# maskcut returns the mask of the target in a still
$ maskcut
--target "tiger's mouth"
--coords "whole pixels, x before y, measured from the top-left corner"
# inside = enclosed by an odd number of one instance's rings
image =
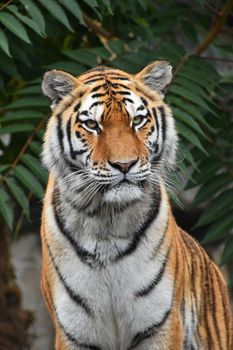
[[[142,197],[143,193],[143,187],[145,187],[146,181],[142,181],[135,183],[125,178],[124,179],[120,181],[117,183],[110,185],[107,186],[103,192],[103,198],[105,202],[110,203],[120,204],[124,203],[135,202],[135,200],[139,200]]]

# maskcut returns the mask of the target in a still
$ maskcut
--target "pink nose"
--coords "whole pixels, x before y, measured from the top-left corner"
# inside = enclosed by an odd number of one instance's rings
[[[109,161],[110,165],[115,168],[119,170],[124,173],[127,173],[130,169],[131,167],[132,169],[133,165],[135,165],[138,160],[139,159],[134,159],[134,160],[127,162],[113,162]]]

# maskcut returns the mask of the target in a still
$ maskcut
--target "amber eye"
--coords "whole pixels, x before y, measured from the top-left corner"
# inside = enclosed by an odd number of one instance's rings
[[[142,116],[138,115],[140,116],[135,116],[133,120],[133,124],[134,126],[138,126],[140,123],[141,125],[141,123],[144,119],[146,117]]]
[[[98,128],[98,123],[95,121],[90,119],[88,120],[87,120],[84,122],[86,126],[90,129],[94,129]]]

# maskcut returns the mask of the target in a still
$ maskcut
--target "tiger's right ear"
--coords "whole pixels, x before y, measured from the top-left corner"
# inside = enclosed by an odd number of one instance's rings
[[[42,90],[44,94],[44,95],[48,96],[51,101],[51,108],[53,109],[62,98],[67,95],[70,94],[73,89],[77,87],[77,79],[68,73],[61,71],[57,70],[53,70],[45,73],[42,83]]]

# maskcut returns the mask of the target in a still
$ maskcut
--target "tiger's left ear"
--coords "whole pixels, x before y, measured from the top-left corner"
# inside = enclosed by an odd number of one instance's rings
[[[151,64],[147,66],[141,71],[135,75],[135,79],[136,78],[140,80],[147,86],[151,89],[156,91],[163,95],[163,93],[166,87],[171,82],[172,76],[172,67],[168,62],[164,61],[156,61]]]

